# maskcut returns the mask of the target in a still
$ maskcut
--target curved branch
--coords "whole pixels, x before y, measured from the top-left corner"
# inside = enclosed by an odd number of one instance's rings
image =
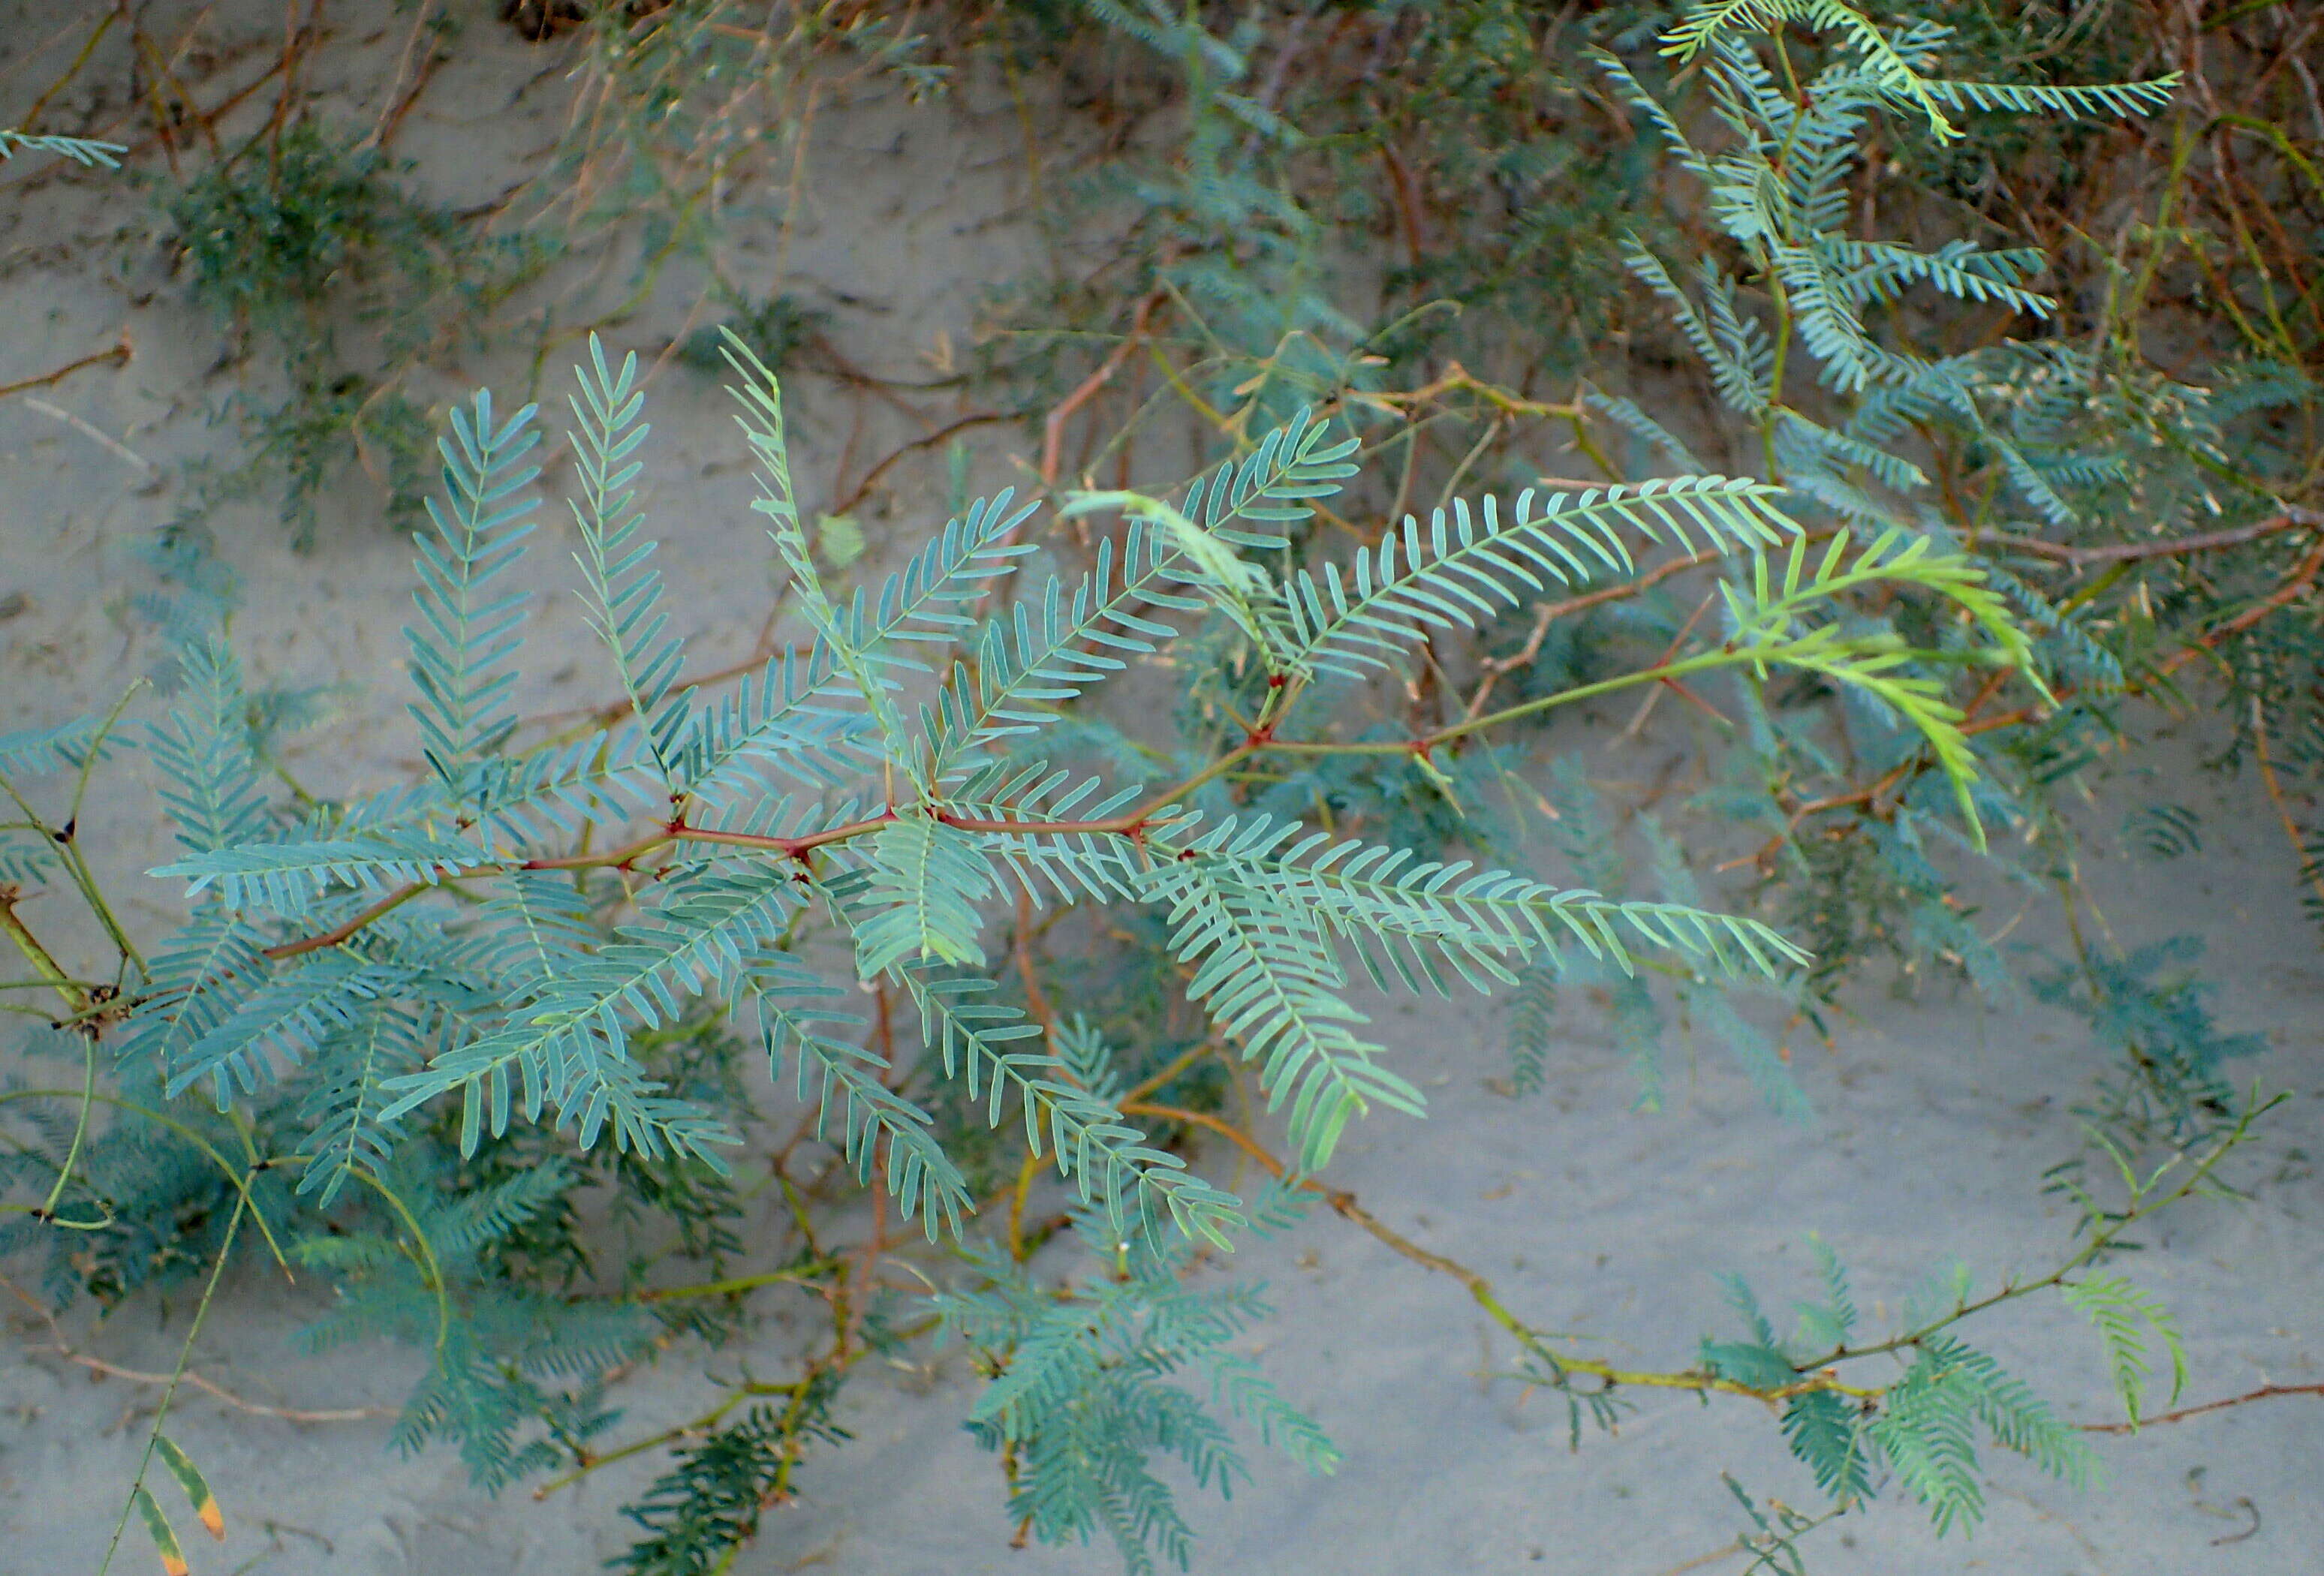
[[[2243,1394],[2130,1421],[2076,1425],[2084,1433],[2130,1433],[2155,1424],[2174,1423],[2272,1398],[2297,1396],[2314,1396],[2324,1397],[2324,1382],[2298,1385],[2268,1384]]]
[[[2078,547],[1996,532],[1981,533],[1976,539],[1979,548],[1997,547],[2076,567],[2139,562],[2231,548],[2292,530],[2324,530],[2324,512],[2288,506],[2282,512],[2264,521],[2232,530],[2158,540]]]

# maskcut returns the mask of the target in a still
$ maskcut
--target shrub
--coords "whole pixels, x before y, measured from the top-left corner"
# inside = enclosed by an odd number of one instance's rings
[[[2311,392],[2295,372],[2253,362],[2198,390],[2098,347],[2001,331],[2058,309],[2033,288],[2043,258],[1950,237],[1930,248],[1858,233],[1850,197],[1880,138],[1955,143],[1972,116],[2148,114],[2169,81],[2006,86],[1938,74],[1948,33],[1928,23],[1884,27],[1833,0],[1694,6],[1654,57],[1702,88],[1706,112],[1651,80],[1637,50],[1592,57],[1611,102],[1692,181],[1654,244],[1606,245],[1701,364],[1757,475],[1711,475],[1637,394],[1543,401],[1455,366],[1442,387],[1497,412],[1423,522],[1410,497],[1425,399],[1394,375],[1426,352],[1374,353],[1314,272],[1320,226],[1291,193],[1298,128],[1243,84],[1251,41],[1218,37],[1194,7],[1088,6],[1093,15],[1185,73],[1185,160],[1141,193],[1156,226],[1147,298],[1186,310],[1207,346],[1183,372],[1159,358],[1234,450],[1178,492],[1058,486],[1051,502],[1089,545],[1077,573],[1033,537],[1037,508],[1012,492],[961,510],[878,586],[848,592],[790,477],[781,395],[761,351],[785,351],[815,318],[787,296],[753,307],[722,341],[756,464],[757,505],[810,639],[743,675],[690,668],[637,501],[648,434],[635,361],[589,339],[566,434],[580,591],[622,692],[620,704],[563,733],[520,718],[512,696],[529,600],[537,412],[478,395],[453,413],[420,539],[410,708],[426,771],[415,781],[343,802],[278,788],[272,737],[297,709],[247,689],[215,598],[188,599],[173,705],[151,724],[108,715],[0,737],[20,822],[0,836],[0,925],[66,1010],[32,1037],[79,1075],[0,1092],[23,1134],[2,1249],[41,1257],[52,1296],[205,1276],[202,1310],[237,1244],[304,1264],[341,1294],[315,1346],[389,1335],[429,1354],[395,1432],[454,1443],[483,1486],[673,1448],[674,1461],[631,1508],[643,1535],[619,1564],[634,1573],[723,1569],[812,1452],[844,1447],[834,1401],[863,1357],[927,1338],[958,1342],[989,1382],[970,1417],[1025,1535],[1185,1563],[1194,1536],[1166,1482],[1174,1460],[1200,1488],[1236,1483],[1251,1434],[1314,1471],[1340,1459],[1326,1435],[1231,1347],[1264,1303],[1192,1274],[1197,1257],[1265,1237],[1319,1200],[1432,1271],[1456,1276],[1510,1341],[1526,1381],[1583,1424],[1655,1387],[1764,1402],[1824,1501],[1814,1513],[1735,1489],[1759,1568],[1797,1570],[1800,1538],[1894,1484],[1955,1529],[1983,1507],[1981,1448],[2013,1450],[2073,1482],[2092,1457],[2027,1381],[1969,1342],[1978,1315],[2050,1293],[2089,1317],[2133,1422],[2184,1360],[2171,1312],[2116,1269],[2116,1255],[2158,1211],[2213,1189],[2268,1106],[2220,1064],[2254,1047],[2218,1032],[2172,949],[2088,951],[2034,989],[2091,1018],[2124,1069],[2090,1107],[2091,1148],[2051,1173],[2078,1226],[2052,1265],[1985,1287],[1935,1275],[1886,1329],[1867,1330],[1840,1257],[1820,1246],[1818,1297],[1782,1332],[1739,1279],[1738,1328],[1686,1362],[1631,1370],[1569,1349],[1473,1271],[1401,1240],[1319,1177],[1352,1123],[1425,1115],[1352,997],[1361,988],[1508,993],[1514,1085],[1537,1086],[1550,1004],[1578,987],[1604,993],[1650,1102],[1674,1009],[1729,1047],[1770,1104],[1804,1100],[1741,989],[1811,1019],[1878,958],[1945,969],[1999,1000],[2021,988],[1955,890],[1951,871],[2070,881],[2056,789],[2135,696],[2231,650],[2227,679],[2262,714],[2308,716],[2320,548],[2283,484],[2280,424]],[[1493,789],[1517,772],[1507,742],[1566,706],[1633,691],[1680,696],[1730,725],[1711,801],[1755,846],[1757,892],[1708,898],[1688,824],[1637,817],[1654,896],[1632,888],[1612,817],[1576,772],[1544,793],[1569,868],[1545,880]],[[742,1384],[682,1426],[615,1445],[614,1371],[678,1333],[715,1341],[753,1289],[816,1288],[831,1313],[796,1375]],[[181,852],[160,871],[191,917],[151,951],[133,939],[73,834],[89,775],[127,745],[154,764]],[[220,171],[204,200],[277,202],[282,244],[252,301],[306,300],[365,203],[391,201],[316,145],[317,217]],[[1471,109],[1519,69],[1522,7],[1451,5],[1423,20],[1425,69]],[[112,979],[74,976],[16,910],[23,889],[69,888],[120,956]],[[1489,449],[1523,477],[1517,419],[1557,420],[1606,465],[1601,484],[1467,484]],[[671,51],[715,6],[607,7],[577,15],[682,98]],[[948,1256],[949,1283],[917,1306],[875,1283],[893,1212]],[[761,1155],[795,1235],[778,1266],[753,1269],[738,1230],[747,1167]],[[1047,953],[1058,908],[1103,914],[1061,1011]],[[1178,704],[1130,727],[1107,684],[1167,661]],[[147,1446],[210,1524],[217,1514],[163,1406]],[[1204,1143],[1225,1143],[1266,1175],[1248,1199],[1205,1175]],[[1920,318],[1932,300],[1986,316],[1984,343],[1959,349]],[[123,1509],[178,1559],[175,1532],[143,1468]],[[2163,505],[2121,532],[2099,502],[2126,488]],[[828,1241],[840,1204],[870,1212],[860,1248]],[[1363,530],[1354,488],[1393,493],[1389,524]],[[1611,447],[1686,475],[1623,481]],[[2050,567],[2102,576],[2060,597],[2038,577]],[[837,1162],[819,1177],[793,1160],[812,1141]],[[610,1228],[584,1223],[590,1196],[617,1201]]]

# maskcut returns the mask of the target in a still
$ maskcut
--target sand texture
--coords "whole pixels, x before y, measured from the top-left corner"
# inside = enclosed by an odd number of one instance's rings
[[[1532,1322],[1646,1367],[1683,1367],[1702,1334],[1732,1329],[1713,1273],[1742,1271],[1778,1309],[1812,1290],[1812,1232],[1842,1253],[1875,1324],[1932,1263],[1957,1256],[1986,1284],[2054,1263],[2072,1221],[2041,1193],[2041,1173],[2077,1148],[2072,1107],[2107,1063],[2079,1021],[2045,1007],[1997,1013],[1940,984],[1904,998],[1875,982],[1855,993],[1830,1052],[1805,1037],[1794,1069],[1820,1114],[1804,1126],[1769,1114],[1723,1056],[1670,1046],[1668,1110],[1634,1113],[1635,1082],[1601,1022],[1572,1009],[1540,1095],[1508,1097],[1499,1009],[1472,1002],[1367,1002],[1433,1116],[1373,1119],[1346,1142],[1330,1178],[1411,1241],[1479,1269]],[[1258,1479],[1226,1506],[1188,1491],[1201,1571],[1250,1576],[1415,1576],[1440,1571],[1643,1576],[1736,1570],[1740,1516],[1719,1475],[1808,1507],[1816,1490],[1752,1402],[1649,1395],[1618,1429],[1568,1445],[1563,1405],[1508,1378],[1510,1351],[1465,1292],[1323,1212],[1234,1267],[1268,1283],[1277,1312],[1250,1349],[1348,1452],[1338,1476],[1314,1481],[1254,1445]],[[128,598],[154,584],[134,551],[188,497],[187,461],[232,447],[211,418],[244,373],[170,268],[148,195],[90,180],[33,182],[23,164],[0,173],[0,384],[131,336],[136,358],[0,401],[0,730],[101,710],[161,654]],[[2226,1027],[2264,1034],[2271,1049],[2235,1071],[2298,1097],[2236,1166],[2252,1200],[2192,1203],[2152,1233],[2135,1271],[2179,1315],[2194,1372],[2187,1401],[2324,1380],[2323,962],[2258,783],[2206,776],[2190,739],[2141,762],[2206,817],[2200,851],[2158,863],[2119,834],[2122,799],[2092,806],[2088,880],[2117,942],[2200,935]],[[549,1498],[479,1496],[448,1450],[401,1460],[384,1442],[421,1356],[383,1345],[303,1359],[290,1343],[321,1295],[246,1267],[231,1276],[194,1354],[194,1373],[260,1408],[352,1415],[300,1422],[186,1391],[170,1425],[219,1491],[229,1538],[191,1550],[197,1572],[576,1576],[628,1546],[618,1508],[653,1476],[659,1457],[621,1464]],[[930,108],[879,82],[825,97],[800,194],[735,193],[737,257],[829,311],[828,337],[858,367],[925,377],[974,335],[985,290],[1056,244],[1028,226],[1015,110],[975,82]],[[2099,1440],[2109,1480],[2081,1494],[2003,1456],[1985,1527],[1940,1541],[1917,1507],[1893,1496],[1814,1540],[1812,1569],[1873,1576],[1989,1571],[2011,1576],[2313,1576],[2324,1569],[2324,1397],[2308,1394]],[[840,1414],[855,1443],[816,1457],[733,1571],[910,1576],[1116,1570],[1109,1549],[1011,1550],[998,1467],[957,1425],[978,1386],[958,1352],[921,1348],[850,1383]],[[213,528],[245,592],[233,632],[254,683],[326,686],[330,720],[291,741],[285,764],[325,792],[371,790],[415,770],[399,629],[411,618],[410,543],[370,518],[376,492],[357,482],[327,498],[313,551],[293,553],[264,496],[221,510]],[[95,1372],[60,1348],[144,1374],[174,1363],[190,1290],[92,1320],[85,1304],[53,1327],[11,1302],[0,1358],[0,1576],[94,1572],[143,1444],[156,1386]],[[738,442],[713,381],[672,361],[655,370],[649,505],[695,665],[738,660],[759,637],[773,580]],[[521,90],[544,56],[484,21],[401,135],[447,202],[501,189],[558,127],[550,94]],[[810,511],[845,496],[876,457],[976,410],[959,389],[888,402],[825,374],[792,387],[798,471]],[[2068,1308],[2045,1298],[1987,1319],[1972,1334],[2081,1423],[2118,1416],[2098,1341]],[[708,1357],[683,1343],[618,1385],[627,1438],[684,1418],[714,1394],[702,1374],[782,1373],[812,1313],[769,1296],[759,1332]],[[145,767],[104,779],[80,826],[132,923],[157,935],[179,914],[171,888],[136,874],[167,855]],[[586,706],[614,692],[574,600],[562,597],[530,626],[525,710]],[[877,562],[891,562],[942,516],[941,448],[901,460],[858,506]],[[363,37],[409,25],[391,5],[348,3],[308,88],[355,121],[377,112],[353,60]],[[1626,714],[1560,724],[1606,780],[1654,781],[1683,736],[1611,740]],[[607,334],[653,362],[696,314],[692,286],[673,278]],[[446,357],[427,392],[446,400],[480,380],[521,389],[528,356],[520,349]],[[977,487],[1023,480],[1017,431],[971,429]],[[220,37],[281,27],[279,5],[220,5]],[[55,7],[0,5],[0,41],[48,31]],[[578,300],[597,287],[577,263],[538,288]],[[540,561],[563,564],[570,530],[545,511]],[[2062,944],[2038,902],[2013,939]],[[49,898],[66,954],[98,955]],[[1152,452],[1140,480],[1177,480],[1181,456]],[[116,1570],[151,1568],[134,1527]]]

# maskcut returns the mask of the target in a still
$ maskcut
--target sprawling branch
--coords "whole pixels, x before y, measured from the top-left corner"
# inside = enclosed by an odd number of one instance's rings
[[[2154,540],[2080,547],[1997,532],[1981,533],[1977,539],[1980,548],[1999,548],[2079,568],[2147,561],[2232,548],[2293,530],[2324,530],[2324,512],[2288,505],[2282,512],[2246,526],[2219,531]]]

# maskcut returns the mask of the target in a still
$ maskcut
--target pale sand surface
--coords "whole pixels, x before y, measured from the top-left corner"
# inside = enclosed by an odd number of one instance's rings
[[[1426,1123],[1379,1119],[1352,1137],[1333,1175],[1396,1229],[1490,1276],[1519,1313],[1646,1367],[1683,1366],[1700,1334],[1729,1329],[1712,1271],[1744,1271],[1775,1308],[1811,1292],[1810,1231],[1840,1250],[1869,1316],[1947,1254],[1995,1278],[2053,1262],[2069,1221],[2038,1197],[2042,1170],[2074,1151],[2073,1105],[2105,1064],[2077,1020],[2043,1008],[1997,1015],[1938,989],[1912,1002],[1868,988],[1830,1055],[1811,1045],[1795,1065],[1821,1117],[1804,1129],[1768,1115],[1722,1057],[1671,1047],[1670,1110],[1634,1115],[1632,1076],[1597,1024],[1573,1013],[1542,1096],[1513,1102],[1488,1084],[1505,1072],[1496,1012],[1467,1003],[1378,1003],[1389,1044],[1434,1106]],[[1278,1314],[1257,1334],[1266,1369],[1348,1452],[1338,1477],[1313,1482],[1253,1447],[1259,1479],[1226,1507],[1189,1495],[1202,1570],[1224,1572],[1673,1572],[1728,1543],[1741,1523],[1717,1475],[1807,1505],[1814,1490],[1751,1404],[1647,1396],[1614,1438],[1591,1433],[1570,1452],[1562,1405],[1499,1378],[1509,1354],[1461,1290],[1328,1215],[1245,1254],[1238,1271],[1268,1280]],[[1,382],[60,364],[131,328],[137,361],[0,403],[0,595],[24,598],[0,627],[0,729],[100,709],[157,654],[124,601],[149,583],[132,551],[184,495],[177,465],[226,440],[202,420],[232,380],[211,371],[221,340],[141,244],[124,266],[107,232],[152,227],[143,198],[87,181],[22,194],[0,184]],[[2204,779],[2172,745],[2150,786],[2205,811],[2202,852],[2158,865],[2122,843],[2118,804],[2093,811],[2089,881],[2120,942],[2201,935],[2227,1027],[2267,1034],[2272,1051],[2236,1071],[2300,1096],[2243,1166],[2256,1201],[2186,1207],[2133,1265],[2188,1332],[2195,1400],[2324,1378],[2324,1203],[2314,1099],[2324,1092],[2324,968],[2256,783]],[[1814,1541],[1812,1569],[1882,1576],[1994,1570],[2012,1576],[2324,1572],[2324,1401],[2302,1396],[2102,1441],[2110,1484],[2084,1495],[2002,1458],[1988,1525],[1973,1538],[1934,1539],[1916,1507],[1891,1499]],[[448,1450],[403,1461],[384,1452],[385,1418],[305,1425],[244,1415],[197,1393],[180,1399],[171,1430],[204,1465],[226,1506],[228,1544],[193,1550],[197,1571],[562,1574],[590,1570],[629,1542],[615,1511],[656,1470],[631,1462],[548,1500],[480,1498]],[[900,374],[972,330],[981,290],[1034,255],[1012,171],[1013,121],[970,90],[954,107],[913,111],[886,90],[826,106],[787,285],[833,301],[835,341],[859,364]],[[868,1371],[844,1394],[851,1449],[814,1458],[737,1572],[1104,1571],[1109,1550],[1010,1551],[997,1467],[956,1425],[975,1387],[957,1353],[915,1351],[927,1366]],[[410,616],[409,545],[348,507],[326,514],[318,551],[292,555],[263,506],[227,511],[217,530],[248,591],[235,638],[256,682],[333,685],[335,720],[292,742],[290,766],[328,791],[379,787],[411,767],[397,631]],[[0,1573],[93,1571],[141,1445],[152,1389],[37,1356],[39,1325],[17,1318],[0,1369]],[[715,388],[678,366],[656,383],[651,505],[680,619],[706,664],[746,652],[767,605],[767,552]],[[307,1360],[288,1344],[315,1298],[251,1270],[235,1276],[199,1344],[197,1370],[245,1396],[294,1408],[392,1407],[420,1369],[416,1353],[380,1347]],[[503,102],[534,57],[480,24],[473,87],[432,94],[405,135],[436,180],[474,174],[469,201],[508,178],[503,148],[539,147],[550,127],[538,104],[492,113],[490,145],[459,115]],[[2048,1301],[1970,1332],[2080,1421],[2115,1415],[2098,1344],[2069,1311]],[[921,433],[876,400],[854,404],[832,379],[802,378],[792,395],[808,503],[830,498],[835,472]],[[168,846],[134,769],[100,790],[82,825],[135,923],[154,933],[173,915],[168,889],[134,877]],[[529,709],[585,705],[609,689],[569,601],[532,626]],[[170,1366],[189,1296],[183,1290],[74,1333],[86,1350],[130,1369]],[[686,1417],[708,1395],[698,1354],[682,1348],[621,1385],[625,1436]],[[909,461],[894,471],[895,522],[864,511],[880,551],[892,558],[936,512],[941,470]],[[793,1337],[783,1320],[707,1361],[712,1372],[784,1372]],[[655,355],[694,303],[675,285],[612,338]],[[1661,763],[1652,741],[1598,759],[1604,777],[1648,780]],[[480,357],[458,370],[468,379],[518,377],[520,361]],[[1014,475],[991,444],[976,462],[982,488]],[[2016,938],[2058,942],[2038,912]],[[145,1569],[135,1530],[121,1569]],[[35,7],[6,6],[1,38]],[[770,248],[771,222],[737,244]]]

